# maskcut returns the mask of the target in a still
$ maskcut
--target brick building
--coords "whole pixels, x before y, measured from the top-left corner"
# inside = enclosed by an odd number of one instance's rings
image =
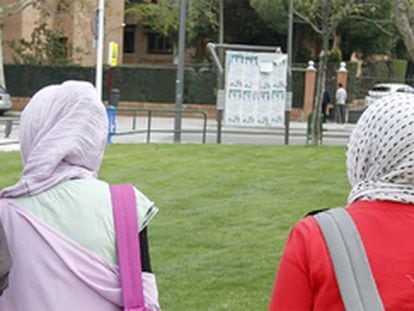
[[[56,31],[62,29],[63,31],[61,41],[70,42],[74,48],[71,55],[66,56],[84,66],[93,66],[96,61],[96,50],[93,45],[94,39],[93,29],[95,13],[98,5],[98,0],[50,0],[41,8],[48,11],[48,17],[42,16],[40,8],[28,7],[21,12],[6,19],[3,25],[4,59],[6,63],[13,63],[13,52],[6,41],[24,39],[29,40],[34,28],[42,22],[46,22],[49,28]],[[125,0],[106,0],[105,11],[105,29],[104,58],[106,62],[109,48],[109,42],[114,41],[119,44],[118,64],[147,63],[172,63],[174,59],[171,42],[141,24],[139,18],[129,16],[125,16]]]

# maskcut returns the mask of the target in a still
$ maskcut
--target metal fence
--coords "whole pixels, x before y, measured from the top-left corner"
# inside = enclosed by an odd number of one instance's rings
[[[120,107],[108,106],[107,108],[109,123],[108,143],[112,143],[112,136],[121,135],[129,135],[146,133],[146,142],[150,144],[152,133],[197,133],[201,134],[201,141],[204,145],[206,143],[207,129],[207,114],[205,111],[190,109],[155,109],[135,107]],[[178,130],[174,128],[168,129],[159,129],[153,128],[153,116],[162,114],[163,115],[177,116],[177,114],[185,114],[200,115],[202,118],[202,125],[201,129],[180,129]],[[116,131],[116,117],[118,113],[123,113],[131,116],[132,120],[131,125],[131,130],[125,131]],[[137,118],[140,114],[146,116],[147,120],[146,128],[142,129],[137,129]]]

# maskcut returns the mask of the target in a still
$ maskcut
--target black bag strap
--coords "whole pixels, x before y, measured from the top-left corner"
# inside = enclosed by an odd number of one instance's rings
[[[363,311],[367,310],[371,311],[384,310],[384,308],[376,286],[363,244],[357,229],[349,213],[344,208],[336,208],[318,214],[314,216],[319,224],[330,254],[342,299],[346,310],[359,311]]]

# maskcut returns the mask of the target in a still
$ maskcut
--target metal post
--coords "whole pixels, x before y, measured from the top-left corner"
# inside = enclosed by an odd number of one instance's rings
[[[103,65],[103,56],[104,34],[104,14],[105,0],[99,0],[98,15],[98,34],[97,47],[96,66],[95,87],[96,87],[99,99],[102,100],[102,87]]]
[[[136,128],[136,123],[137,113],[138,112],[134,111],[133,118],[132,129],[135,130]]]
[[[185,46],[186,12],[187,0],[181,0],[180,11],[179,41],[178,66],[177,70],[176,89],[176,94],[175,107],[176,105],[175,123],[174,142],[181,142],[181,112],[183,100],[184,78],[184,66]]]
[[[289,0],[289,10],[288,27],[287,50],[288,57],[287,80],[287,92],[285,112],[285,145],[289,145],[289,141],[290,113],[292,106],[292,52],[293,30],[293,0]]]
[[[107,93],[107,98],[109,103],[112,104],[111,102],[111,98],[113,82],[113,68],[110,64],[108,71],[108,79],[107,88],[108,86]]]
[[[222,140],[222,128],[223,112],[223,108],[225,107],[219,107],[219,103],[217,101],[216,105],[218,106],[216,109],[217,117],[216,115],[217,121],[217,136],[216,141],[219,145],[220,144]],[[218,89],[217,94],[218,94],[220,90],[224,90],[224,72],[218,72],[217,81]],[[217,95],[217,98],[219,98],[219,95]]]
[[[223,1],[225,0],[220,0],[219,3],[219,44],[223,44],[224,42],[224,5]],[[217,113],[216,117],[217,121],[217,136],[216,141],[219,145],[221,143],[222,131],[223,108],[224,107],[216,107],[216,111]],[[218,90],[223,90],[224,88],[224,73],[222,73],[218,72],[217,82]],[[224,50],[222,47],[219,51],[219,60],[223,67],[224,61]]]
[[[219,44],[223,44],[224,42],[224,5],[223,1],[225,0],[219,0]],[[224,60],[224,50],[222,49],[220,49],[219,54],[220,61],[223,62]]]
[[[148,111],[147,130],[147,143],[150,143],[151,136],[152,116],[152,111],[150,111],[152,110]]]

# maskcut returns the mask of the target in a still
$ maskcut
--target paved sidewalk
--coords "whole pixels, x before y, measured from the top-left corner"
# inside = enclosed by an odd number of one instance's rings
[[[168,118],[156,117],[151,120],[150,126],[152,130],[149,136],[147,129],[149,127],[147,117],[138,117],[134,125],[133,117],[117,116],[116,130],[117,134],[128,133],[135,130],[135,134],[113,136],[112,143],[144,143],[148,141],[155,142],[170,143],[174,141],[174,118]],[[222,126],[221,143],[254,144],[284,144],[285,128],[254,128]],[[323,140],[328,144],[333,144],[342,145],[346,144],[350,134],[355,126],[355,124],[347,124],[325,123],[323,126]],[[181,128],[184,132],[181,135],[181,142],[188,143],[202,143],[203,119],[196,119],[186,118],[182,120]],[[303,122],[290,122],[289,131],[289,143],[299,145],[306,144],[307,123]],[[206,143],[216,143],[218,129],[216,120],[208,120],[206,126]]]
[[[135,123],[132,116],[118,116],[116,124],[117,128],[116,131],[121,134],[126,132],[137,131],[135,134],[121,135],[115,135],[112,139],[112,143],[146,143],[148,139],[152,142],[163,143],[172,143],[174,139],[173,129],[175,120],[171,117],[154,117],[151,121],[151,135],[147,134],[148,122],[148,117],[138,116]],[[284,144],[285,134],[285,128],[246,128],[222,126],[221,144]],[[345,145],[352,130],[356,124],[347,124],[325,123],[323,126],[323,144]],[[181,143],[202,143],[203,119],[183,118],[181,127],[185,132],[181,134]],[[0,117],[0,121],[4,118],[8,118],[12,117],[16,119],[9,137],[5,139],[5,133],[6,127],[4,122],[0,124],[0,151],[12,151],[19,150],[18,141],[18,131],[19,127],[18,122],[19,114],[12,112],[3,117]],[[289,133],[289,144],[296,145],[302,145],[306,144],[306,138],[307,124],[304,122],[290,122]],[[217,122],[214,120],[207,120],[206,129],[206,143],[217,143]]]

